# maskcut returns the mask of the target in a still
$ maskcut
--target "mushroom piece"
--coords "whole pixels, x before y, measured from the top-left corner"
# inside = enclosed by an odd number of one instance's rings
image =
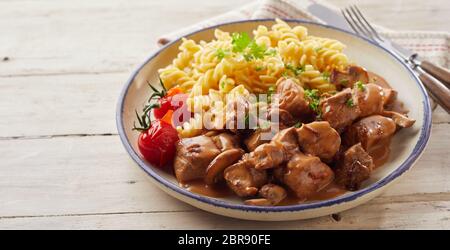
[[[385,111],[387,110],[383,111],[382,115],[391,118],[396,124],[396,125],[402,128],[407,128],[412,126],[415,122],[415,120],[407,117],[406,115],[401,114],[397,112],[391,111]]]
[[[258,206],[269,206],[274,205],[268,199],[264,198],[257,198],[253,199],[246,200],[243,202],[247,205]]]
[[[239,138],[235,135],[228,133],[222,133],[212,136],[212,140],[221,151],[224,151],[235,148],[239,148],[240,147]]]
[[[244,152],[242,149],[234,148],[224,151],[215,157],[208,166],[206,170],[206,174],[204,179],[206,184],[211,185],[215,184],[222,175],[224,170],[228,167],[237,162],[243,156]]]
[[[286,198],[287,194],[286,190],[282,187],[274,184],[265,184],[259,191],[259,195],[269,200],[274,205],[279,203]]]
[[[250,199],[245,201],[245,204],[249,205],[260,206],[266,206],[275,205],[279,203],[286,198],[287,194],[286,190],[282,187],[274,184],[267,184],[260,188],[259,192],[259,196],[263,197],[264,198],[260,198]]]

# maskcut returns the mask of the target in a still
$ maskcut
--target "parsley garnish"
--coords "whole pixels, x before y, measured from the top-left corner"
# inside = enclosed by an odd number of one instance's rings
[[[248,33],[244,32],[240,32],[242,33],[233,33],[232,36],[232,43],[233,47],[232,48],[233,52],[243,52],[251,42],[252,41],[249,36]]]
[[[264,67],[262,66],[256,66],[255,69],[256,71],[260,71],[264,69]]]
[[[321,112],[319,108],[320,100],[319,94],[317,89],[306,89],[304,93],[305,97],[309,100],[309,107],[316,113],[320,116]]]
[[[358,80],[355,84],[358,89],[362,91],[366,90],[365,89],[365,87],[363,83],[364,82],[359,81]]]
[[[221,81],[220,84],[221,89],[224,89],[225,87],[225,81]]]
[[[292,71],[295,75],[296,76],[297,76],[303,72],[304,72],[304,67],[300,66],[294,67],[293,65],[289,64],[285,65],[286,66],[284,67],[288,70]]]
[[[245,115],[244,121],[245,125],[245,128],[249,128],[250,126],[250,117],[248,113]]]
[[[243,53],[245,60],[250,61],[256,59],[262,59],[266,56],[276,54],[276,50],[272,49],[268,50],[265,45],[258,45],[254,39],[251,39],[249,35],[245,32],[239,33],[232,33],[232,51],[236,53],[238,52]]]
[[[252,57],[256,59],[260,59],[264,58],[266,52],[266,48],[263,44],[263,46],[259,46],[254,40],[250,43],[249,48],[249,52],[251,56]]]
[[[323,71],[322,76],[324,79],[324,80],[329,81],[330,79],[330,73],[328,72],[324,72]]]
[[[229,55],[230,52],[228,50],[224,50],[221,48],[217,49],[217,51],[216,56],[221,60],[228,55]]]
[[[296,128],[300,128],[302,126],[302,122],[298,122],[293,126]]]
[[[347,100],[346,105],[349,107],[353,107],[354,105],[353,99],[351,98]]]

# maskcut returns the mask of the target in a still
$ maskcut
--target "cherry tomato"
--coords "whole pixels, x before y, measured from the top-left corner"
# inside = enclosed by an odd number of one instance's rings
[[[154,117],[157,119],[161,119],[167,112],[167,111],[172,109],[171,100],[173,98],[169,97],[164,97],[159,100],[159,108],[154,108],[153,111]]]
[[[167,95],[159,100],[159,108],[154,108],[153,111],[154,117],[157,119],[162,119],[166,113],[170,110],[174,111],[183,106],[188,96],[187,94],[179,93],[178,94],[168,95]]]
[[[138,141],[138,146],[139,150],[144,158],[151,163],[156,166],[161,168],[169,165],[173,160],[175,155],[176,149],[176,142],[179,140],[178,133],[171,125],[163,121],[157,120],[153,121],[150,127],[147,131],[142,132],[139,136]]]

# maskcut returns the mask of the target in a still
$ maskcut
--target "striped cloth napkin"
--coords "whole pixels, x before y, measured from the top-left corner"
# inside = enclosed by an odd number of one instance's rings
[[[324,23],[324,21],[308,12],[306,8],[313,3],[319,3],[339,12],[338,8],[324,1],[318,0],[262,0],[252,2],[238,9],[234,10],[196,24],[174,32],[162,36],[157,42],[161,45],[165,44],[179,37],[199,29],[227,22],[249,19],[274,18],[303,19],[320,23]],[[428,60],[444,67],[449,68],[450,50],[450,34],[447,32],[407,31],[395,31],[379,26],[375,26],[380,33],[408,49],[417,53],[424,59]]]

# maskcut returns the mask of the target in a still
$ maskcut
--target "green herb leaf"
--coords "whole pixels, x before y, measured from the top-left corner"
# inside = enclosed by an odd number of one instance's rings
[[[355,84],[358,89],[362,91],[366,90],[365,89],[364,83],[360,81],[357,81]]]
[[[300,128],[302,126],[302,122],[298,122],[293,126],[296,128]]]
[[[346,105],[349,107],[353,107],[354,105],[353,99],[351,98],[347,100]]]
[[[261,46],[257,44],[253,39],[249,46],[250,54],[256,59],[263,59],[265,55],[267,49],[266,49],[265,45],[261,45]]]
[[[305,97],[307,98],[309,102],[309,106],[313,111],[319,115],[321,114],[321,112],[319,108],[320,102],[320,98],[317,89],[306,89],[304,93]]]
[[[252,41],[249,36],[248,33],[244,32],[240,32],[242,33],[233,33],[232,36],[232,51],[235,52],[243,52],[251,42]]]
[[[292,65],[291,64],[287,64],[286,66],[285,64],[285,68],[288,70],[289,70],[295,74],[295,76],[297,76],[301,74],[303,71],[304,73],[304,67],[300,66],[295,67]]]
[[[230,51],[222,49],[223,48],[219,48],[218,50],[217,48],[216,56],[217,56],[219,60],[221,60],[230,54]]]
[[[256,66],[255,69],[256,71],[260,71],[264,69],[264,67],[262,66]]]
[[[158,108],[160,107],[159,100],[165,96],[166,96],[167,92],[162,80],[159,77],[159,82],[161,86],[162,90],[159,90],[153,86],[150,82],[147,81],[148,86],[152,89],[153,92],[143,109],[141,115],[138,114],[137,110],[135,110],[136,117],[140,127],[137,127],[134,122],[133,125],[133,130],[136,130],[141,132],[145,131],[149,129],[151,125],[151,113],[153,109]]]
[[[248,128],[249,126],[249,120],[250,118],[248,112],[245,116],[244,120],[245,126],[245,128]]]

